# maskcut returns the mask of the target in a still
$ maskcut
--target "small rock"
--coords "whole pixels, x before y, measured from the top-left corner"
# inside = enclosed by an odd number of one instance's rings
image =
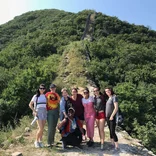
[[[22,135],[25,137],[26,137],[30,136],[29,132],[27,132]]]
[[[11,156],[22,156],[24,155],[20,152],[15,152],[14,154],[13,152]]]
[[[1,144],[2,148],[4,146],[8,146],[9,145],[9,141],[7,140],[5,141]]]
[[[148,150],[149,149],[145,148],[141,151],[146,152],[148,152]]]
[[[10,148],[14,147],[13,143],[12,145],[11,143],[9,147]]]
[[[31,129],[28,127],[26,127],[24,131],[27,132],[31,132]]]
[[[152,156],[154,156],[153,152],[151,151],[149,151],[148,154]]]
[[[14,139],[18,140],[23,137],[22,134],[21,136],[18,136]]]

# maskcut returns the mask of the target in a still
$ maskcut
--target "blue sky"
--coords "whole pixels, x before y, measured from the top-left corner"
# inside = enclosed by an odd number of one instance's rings
[[[96,11],[97,12],[101,12],[107,15],[111,16],[115,16],[122,20],[138,25],[142,25],[151,27],[151,29],[156,30],[156,18],[155,20],[156,11],[155,6],[156,8],[156,0],[0,0],[0,24],[2,24],[12,19],[16,16],[20,15],[26,12],[31,11],[43,9],[51,9],[53,8],[67,11],[76,13],[85,9],[92,9]]]

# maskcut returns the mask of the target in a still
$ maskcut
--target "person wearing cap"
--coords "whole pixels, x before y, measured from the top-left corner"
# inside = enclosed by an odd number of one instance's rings
[[[94,131],[95,115],[94,103],[94,99],[93,97],[89,95],[89,89],[87,88],[86,87],[83,91],[84,95],[84,99],[83,97],[82,101],[84,108],[84,116],[86,125],[87,135],[89,139],[89,142],[88,140],[87,144],[90,148],[94,143],[93,139],[94,135]]]
[[[81,141],[82,143],[82,138],[85,134],[85,130],[82,128],[82,124],[80,120],[75,116],[75,111],[73,107],[70,107],[68,110],[68,118],[64,118],[58,125],[57,127],[60,131],[62,137],[61,141],[62,140],[63,149],[66,148],[67,145],[75,146],[80,147]]]
[[[50,92],[47,92],[45,95],[47,99],[47,114],[48,130],[48,141],[47,139],[48,146],[52,146],[54,143],[56,128],[59,116],[59,107],[60,97],[56,92],[56,86],[55,84],[51,84],[50,87]]]
[[[73,104],[71,103],[71,99],[68,94],[68,92],[66,88],[64,88],[60,91],[62,92],[62,97],[60,101],[60,121],[64,120],[63,119],[68,117],[68,109],[71,107],[73,107]]]

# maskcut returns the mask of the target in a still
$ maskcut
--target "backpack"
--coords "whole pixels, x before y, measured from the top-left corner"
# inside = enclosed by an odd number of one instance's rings
[[[123,115],[118,105],[118,112],[116,114],[116,122],[117,126],[121,126],[125,123],[123,123],[124,119]]]
[[[124,119],[123,114],[121,111],[120,106],[119,108],[119,103],[118,105],[118,110],[115,116],[116,118],[116,125],[118,126],[122,126],[123,124]],[[112,100],[112,102],[113,102],[113,101]]]

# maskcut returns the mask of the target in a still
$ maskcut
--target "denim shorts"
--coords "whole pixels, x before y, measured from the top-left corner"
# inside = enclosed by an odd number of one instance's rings
[[[37,111],[38,120],[47,120],[47,109],[45,108],[38,108]]]

